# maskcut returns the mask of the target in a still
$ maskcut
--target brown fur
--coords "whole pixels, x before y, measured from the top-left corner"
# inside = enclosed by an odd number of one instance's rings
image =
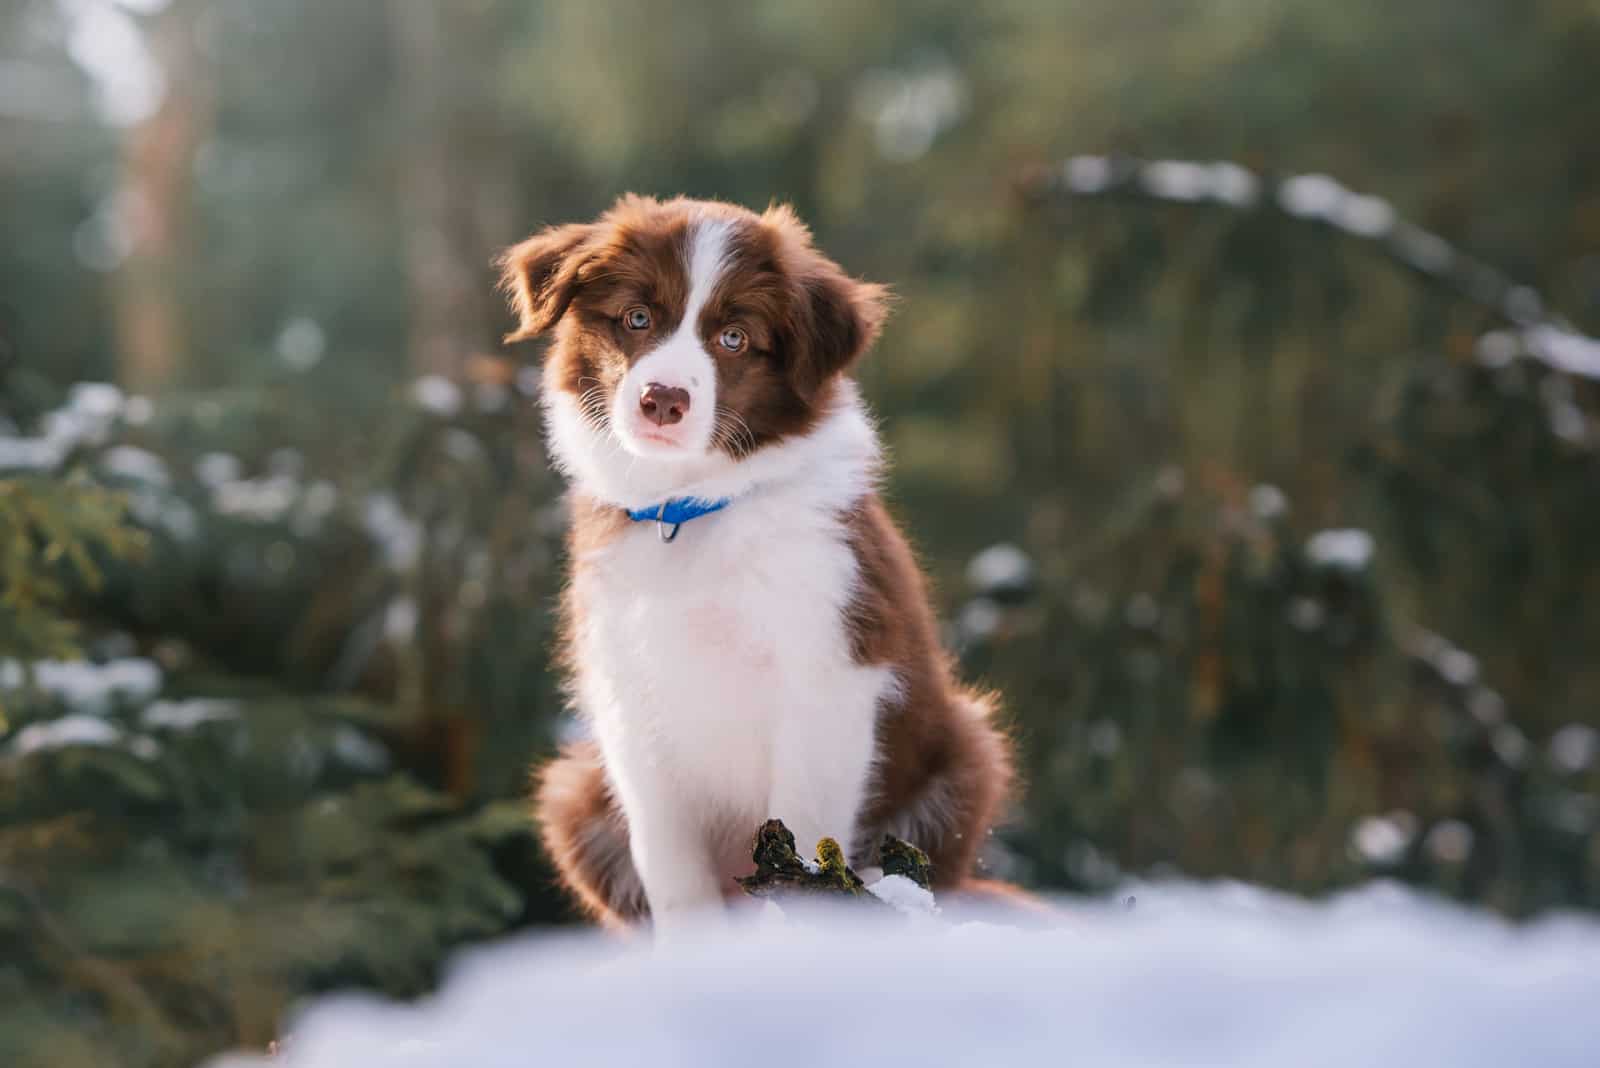
[[[631,859],[625,818],[609,787],[598,746],[589,740],[564,747],[561,756],[545,765],[536,776],[535,801],[542,844],[584,913],[608,928],[623,929],[647,915],[645,895]]]
[[[888,295],[884,287],[853,279],[812,247],[810,233],[788,207],[774,207],[759,216],[731,205],[625,196],[595,223],[551,227],[512,248],[501,257],[502,281],[520,321],[506,341],[525,340],[554,329],[556,336],[547,359],[546,384],[576,396],[609,394],[634,361],[651,349],[682,316],[689,292],[684,266],[691,208],[722,217],[731,224],[729,267],[707,301],[698,326],[707,341],[726,324],[743,327],[751,340],[745,352],[729,355],[708,343],[717,360],[719,408],[748,430],[720,435],[717,444],[735,458],[810,428],[826,400],[828,387],[875,339],[886,314]],[[652,312],[649,330],[633,332],[622,323],[624,312],[639,305]]]
[[[908,544],[876,496],[868,496],[846,520],[848,535],[860,568],[859,588],[847,620],[858,662],[892,665],[901,684],[900,699],[880,710],[878,741],[882,755],[859,827],[855,858],[867,858],[885,833],[893,833],[922,847],[933,860],[936,886],[955,886],[971,875],[979,851],[1010,793],[1013,775],[1009,743],[993,722],[992,700],[958,686],[943,648],[923,576]]]
[[[551,227],[510,250],[500,261],[520,324],[508,341],[556,330],[546,369],[546,387],[607,398],[630,366],[681,318],[687,300],[686,257],[691,211],[715,213],[730,222],[729,261],[696,326],[716,357],[718,406],[736,415],[746,431],[717,438],[717,444],[736,459],[783,438],[806,433],[825,409],[834,384],[875,339],[886,311],[886,290],[854,279],[813,248],[809,232],[788,207],[776,207],[759,216],[731,206],[628,196],[592,224]],[[982,843],[1009,796],[1013,775],[1009,742],[995,725],[992,699],[960,687],[943,650],[924,579],[908,545],[876,495],[867,495],[840,521],[859,565],[859,586],[844,619],[858,663],[891,666],[902,685],[898,696],[879,710],[877,762],[851,852],[856,864],[872,864],[884,833],[894,833],[923,847],[933,860],[937,888],[968,886]],[[626,821],[609,788],[599,750],[587,743],[567,748],[539,777],[536,808],[546,848],[583,909],[608,926],[623,927],[645,915],[644,898],[629,855]],[[576,496],[569,550],[574,569],[628,525],[622,510]],[[731,322],[745,331],[750,343],[739,353],[723,353],[709,340]],[[580,619],[570,596],[564,604],[565,667],[573,671],[570,638]],[[623,313],[638,305],[651,311],[649,330],[628,330]]]

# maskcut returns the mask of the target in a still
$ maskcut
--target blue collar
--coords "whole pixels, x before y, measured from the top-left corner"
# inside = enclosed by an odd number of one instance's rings
[[[661,504],[637,510],[627,509],[627,516],[635,522],[656,522],[661,539],[665,542],[671,542],[677,535],[679,527],[686,522],[719,511],[731,503],[731,497],[712,500],[691,497],[670,498]]]

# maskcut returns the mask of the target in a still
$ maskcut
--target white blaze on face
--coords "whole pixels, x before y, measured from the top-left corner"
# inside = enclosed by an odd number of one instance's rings
[[[627,449],[638,456],[689,458],[703,455],[710,447],[715,422],[717,377],[714,360],[705,348],[699,333],[700,314],[726,264],[730,222],[702,218],[693,224],[687,248],[689,291],[683,316],[668,337],[634,364],[620,383],[612,400],[611,422]],[[645,390],[652,384],[687,391],[690,403],[680,422],[659,426],[644,416],[639,401]]]

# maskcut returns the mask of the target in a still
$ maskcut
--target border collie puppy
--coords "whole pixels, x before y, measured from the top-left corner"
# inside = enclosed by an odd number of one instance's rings
[[[824,835],[838,838],[857,868],[871,867],[886,831],[927,850],[940,885],[961,888],[1011,785],[1011,755],[989,698],[958,685],[940,641],[923,576],[877,493],[883,462],[877,435],[850,372],[886,317],[886,291],[851,277],[813,247],[808,231],[787,206],[757,214],[725,203],[625,196],[595,222],[548,228],[503,254],[504,281],[521,323],[508,342],[553,332],[543,388],[550,451],[571,484],[572,523],[563,628],[564,662],[573,701],[592,734],[541,770],[536,805],[544,841],[565,884],[590,914],[616,928],[649,918],[663,937],[720,912],[751,865],[752,834],[769,816],[784,820],[806,852]]]

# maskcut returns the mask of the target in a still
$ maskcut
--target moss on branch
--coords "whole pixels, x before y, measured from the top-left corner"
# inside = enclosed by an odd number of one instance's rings
[[[767,820],[758,831],[753,844],[752,859],[756,865],[756,873],[737,879],[743,889],[753,896],[767,898],[802,897],[842,897],[882,904],[867,888],[864,881],[847,865],[842,847],[831,836],[816,843],[816,861],[807,861],[798,852],[794,835],[779,819]],[[906,876],[925,889],[930,888],[932,868],[926,853],[911,844],[886,834],[880,850],[884,875],[896,874]]]

